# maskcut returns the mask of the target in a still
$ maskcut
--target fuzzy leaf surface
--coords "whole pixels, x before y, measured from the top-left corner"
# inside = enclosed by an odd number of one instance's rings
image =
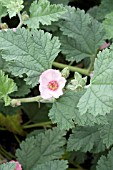
[[[69,162],[62,160],[53,160],[55,161],[44,162],[46,163],[38,165],[36,168],[32,169],[34,170],[66,170],[68,167],[67,163]]]
[[[0,170],[15,170],[16,166],[16,163],[12,162],[8,162],[8,163],[1,164],[0,166]]]
[[[37,1],[35,1],[31,4],[30,11],[30,17],[26,22],[25,20],[25,24],[27,24],[29,28],[39,28],[39,24],[41,23],[43,25],[50,25],[52,21],[58,21],[58,20],[62,14],[63,14],[67,11],[66,10],[63,6],[59,5],[54,5],[56,4],[50,5],[50,2],[47,0],[39,0],[37,4]]]
[[[70,10],[70,8],[68,8],[68,12],[66,16],[64,21],[62,21],[60,26],[62,31],[63,31],[64,36],[65,35],[69,37],[63,37],[65,38],[61,39],[62,45],[61,47],[62,53],[66,55],[66,59],[69,61],[74,61],[76,60],[78,62],[87,57],[88,57],[92,58],[95,54],[96,56],[97,51],[99,48],[104,42],[104,38],[105,34],[102,24],[92,18],[89,14],[85,14],[84,10],[77,9],[76,11],[74,10]]]
[[[61,156],[64,152],[63,146],[65,145],[65,138],[63,137],[66,133],[65,131],[61,131],[57,128],[53,128],[53,130],[48,130],[44,132],[46,133],[40,133],[35,137],[30,137],[28,138],[20,144],[20,148],[22,149],[17,149],[16,154],[17,157],[20,163],[22,164],[23,168],[27,170],[35,168],[37,164],[42,164],[48,161],[52,161],[53,160],[61,157]]]
[[[101,151],[105,150],[105,147],[101,140],[99,132],[97,127],[94,127],[96,126],[90,128],[90,126],[85,126],[87,127],[83,126],[85,127],[77,127],[74,129],[73,130],[73,134],[70,135],[67,146],[67,150],[70,151],[74,151],[72,150],[84,152],[91,151],[95,153],[97,153]]]
[[[107,34],[107,38],[109,39],[113,38],[113,30],[112,32],[113,24],[113,12],[110,13],[105,16],[105,20],[103,21],[103,25],[105,29]]]
[[[4,74],[4,71],[3,73],[1,69],[0,72],[0,99],[3,99],[5,103],[5,105],[9,105],[10,103],[10,97],[7,95],[9,94],[16,90],[16,85],[12,79],[8,78],[8,76]]]
[[[113,120],[112,122],[113,115],[113,111],[111,111],[111,112],[108,116],[108,124],[106,125],[104,125],[99,128],[100,134],[100,136],[103,141],[103,142],[106,146],[108,149],[113,143]]]
[[[108,157],[102,156],[101,157],[97,164],[96,169],[97,170],[112,170],[113,168],[113,160],[112,162],[113,154],[113,146],[112,148],[109,152],[107,156]]]
[[[22,4],[23,4],[23,0],[0,0],[0,1],[4,7],[6,7],[10,17],[11,19],[14,15],[15,17],[17,13],[21,11],[24,7]]]
[[[73,119],[74,120],[76,116],[76,112],[78,112],[78,109],[76,107],[78,101],[78,97],[76,93],[72,91],[69,91],[67,92],[62,96],[54,103],[53,104],[52,108],[49,113],[49,116],[53,123],[57,123],[58,127],[61,129],[69,130],[67,129],[74,127],[74,123]]]
[[[107,14],[113,11],[113,1],[111,0],[102,0],[100,5],[99,5],[97,14],[96,18],[99,20],[101,20],[105,18],[106,14]]]
[[[105,115],[106,113],[110,113],[110,112],[113,108],[113,96],[112,98],[113,90],[113,52],[107,49],[103,50],[105,51],[99,52],[98,57],[95,62],[94,69],[94,74],[91,80],[90,85],[85,94],[80,99],[78,104],[79,110],[81,114],[86,114],[84,113],[88,112],[95,116],[100,115]]]
[[[1,5],[3,4],[0,2],[0,18],[1,18],[7,15],[7,8]]]
[[[25,73],[28,77],[24,80],[27,81],[27,84],[32,84],[30,85],[34,86],[39,83],[38,82],[39,77],[41,73],[47,69],[51,68],[52,63],[56,57],[60,50],[59,49],[60,45],[59,41],[57,37],[53,37],[53,39],[51,33],[44,33],[44,31],[40,30],[36,30],[32,32],[29,31],[23,28],[22,29],[20,28],[15,32],[11,30],[10,30],[6,32],[4,31],[0,32],[0,49],[2,49],[2,56],[5,60],[10,62],[9,66],[9,70],[11,71],[14,76],[18,76],[23,77],[21,76]]]

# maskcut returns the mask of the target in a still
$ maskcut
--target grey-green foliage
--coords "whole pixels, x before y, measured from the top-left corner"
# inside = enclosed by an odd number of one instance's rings
[[[90,9],[88,12],[94,17],[98,20],[103,20],[105,18],[106,14],[107,14],[113,11],[113,1],[111,0],[101,0],[101,4],[97,7],[97,6]]]
[[[7,12],[9,13],[10,18],[13,18],[11,17],[16,16],[16,14],[17,14],[25,7],[21,4],[23,4],[23,0],[0,0],[0,1],[5,8],[7,8]]]
[[[62,96],[54,103],[53,104],[52,108],[49,113],[49,116],[53,123],[57,123],[58,127],[61,129],[65,129],[69,130],[67,129],[74,127],[74,122],[73,120],[75,119],[77,111],[78,113],[78,108],[77,110],[76,106],[78,102],[78,94],[76,94],[76,93],[72,91],[69,91],[67,92]]]
[[[51,68],[52,63],[53,61],[56,57],[59,52],[60,43],[57,37],[53,37],[53,39],[51,33],[44,33],[44,31],[40,30],[36,30],[32,32],[23,28],[22,29],[20,28],[15,32],[9,29],[6,33],[5,31],[0,32],[0,49],[2,49],[2,53],[1,51],[2,56],[5,60],[10,62],[9,65],[9,69],[12,73],[14,76],[18,76],[23,77],[21,76],[25,73],[28,77],[24,80],[27,81],[27,84],[32,84],[30,85],[34,86],[39,83],[38,82],[39,77],[42,72],[47,69]]]
[[[8,95],[13,92],[17,90],[17,89],[16,85],[12,79],[8,78],[8,75],[4,75],[6,74],[1,70],[0,71],[0,99],[3,99],[5,103],[6,106],[10,104],[10,97]]]
[[[88,112],[95,116],[100,115],[105,115],[106,113],[110,113],[111,110],[113,110],[113,75],[113,53],[111,50],[107,49],[103,50],[105,51],[99,52],[99,53],[97,58],[95,62],[94,69],[94,74],[92,78],[91,77],[90,87],[88,88],[86,92],[81,98],[78,104],[79,110],[81,114],[84,114]]]
[[[33,170],[66,170],[68,167],[67,163],[69,163],[65,160],[56,160],[52,161],[46,162],[35,167]]]
[[[113,38],[113,30],[112,32],[113,24],[113,12],[110,13],[105,16],[105,20],[103,21],[103,25],[106,31],[107,37],[109,39]]]
[[[61,130],[57,128],[53,128],[53,130],[48,130],[44,132],[46,133],[40,133],[36,136],[34,137],[30,137],[28,138],[20,144],[20,149],[17,149],[16,154],[17,158],[22,165],[25,170],[33,169],[38,164],[42,164],[49,161],[60,158],[64,152],[64,148],[63,147],[65,144],[65,139],[63,136],[67,133],[64,131],[59,131]]]
[[[87,57],[88,57],[92,58],[97,52],[100,47],[104,42],[105,34],[105,32],[101,23],[91,17],[88,13],[86,15],[84,10],[79,10],[81,9],[74,10],[74,9],[70,7],[66,9],[69,11],[65,14],[63,18],[64,20],[61,22],[60,27],[61,30],[65,36],[61,36],[61,43],[62,43],[61,47],[62,53],[66,55],[66,59],[69,61],[74,61],[76,60],[78,62]]]
[[[31,4],[30,9],[30,16],[28,20],[24,22],[26,23],[24,24],[27,24],[29,28],[39,28],[39,24],[41,23],[43,25],[51,25],[51,22],[54,21],[58,21],[58,20],[61,16],[63,14],[67,11],[66,10],[63,6],[59,5],[58,5],[53,4],[52,6],[48,0],[39,0],[37,4],[37,0],[36,0]]]
[[[72,150],[84,152],[90,151],[91,152],[97,153],[105,150],[105,145],[103,143],[102,139],[100,138],[100,134],[98,129],[98,125],[97,127],[95,126],[91,127],[89,126],[85,126],[83,127],[77,127],[71,132],[73,132],[70,136],[68,141],[67,148],[68,151],[74,151]]]
[[[5,16],[7,15],[7,8],[1,5],[3,4],[0,2],[0,19]]]
[[[15,170],[16,166],[16,163],[14,162],[10,162],[6,163],[0,165],[0,170]]]
[[[100,136],[103,141],[103,142],[106,146],[108,149],[113,143],[113,111],[111,111],[111,112],[108,116],[108,124],[102,126],[101,125],[99,129],[100,133]]]
[[[112,162],[113,156],[113,147],[109,152],[107,156],[101,156],[101,157],[98,162],[96,168],[96,170],[112,170],[113,168],[113,160]]]
[[[11,95],[11,97],[14,97],[12,98],[17,97],[23,97],[29,93],[30,93],[30,90],[31,86],[26,84],[26,82],[22,79],[17,78],[15,79],[14,80],[17,85],[18,89],[18,91],[13,92]]]
[[[57,125],[60,129],[64,129],[69,130],[67,129],[74,127],[76,123],[77,124],[80,126],[93,126],[97,124],[98,125],[103,125],[108,124],[108,120],[107,116],[99,115],[96,116],[89,113],[88,112],[82,115],[79,111],[77,107],[78,103],[80,99],[83,95],[85,92],[85,90],[84,90],[80,92],[78,92],[68,91],[64,93],[64,95],[59,98],[55,103],[54,101],[52,108],[50,109],[49,116],[53,123],[57,123]]]

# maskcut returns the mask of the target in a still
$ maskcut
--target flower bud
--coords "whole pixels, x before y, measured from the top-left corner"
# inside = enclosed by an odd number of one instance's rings
[[[61,75],[65,78],[67,78],[69,76],[70,72],[69,67],[65,67],[61,72]]]
[[[5,23],[1,23],[0,26],[1,29],[8,29],[8,25]]]
[[[29,17],[26,11],[24,11],[21,16],[22,17],[22,21],[24,21],[28,20]]]
[[[76,92],[82,90],[85,86],[87,81],[87,77],[82,78],[81,74],[80,74],[76,72],[75,72],[74,76],[74,80],[73,78],[69,84],[68,84],[66,88],[72,90]]]

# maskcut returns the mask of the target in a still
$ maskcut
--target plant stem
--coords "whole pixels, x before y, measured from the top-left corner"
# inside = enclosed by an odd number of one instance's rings
[[[19,11],[18,16],[20,21],[18,26],[17,27],[17,28],[21,27],[23,23],[20,12]]]
[[[41,98],[43,97],[39,96],[35,96],[37,97],[22,98],[17,99],[13,99],[11,100],[11,104],[13,107],[21,105],[21,103],[26,103],[33,102],[46,103],[52,103],[56,100],[53,98],[50,100],[45,100]]]
[[[6,158],[10,159],[14,158],[15,160],[15,156],[8,152],[2,147],[0,145],[0,151]]]
[[[62,68],[62,69],[66,67],[68,67],[70,71],[74,72],[78,72],[85,75],[89,75],[89,73],[87,69],[84,69],[73,66],[68,65],[56,62],[52,62],[54,63],[52,65],[58,68]]]
[[[14,136],[16,140],[19,144],[21,143],[18,137],[16,136],[18,135],[14,135]]]
[[[52,123],[50,120],[49,122],[45,122],[39,123],[28,125],[23,125],[23,129],[33,128],[38,127],[46,126],[49,125],[49,127]]]
[[[88,71],[89,75],[90,73],[94,68],[94,66],[95,58],[96,58],[99,51],[99,49],[98,49],[95,55],[92,56],[90,65],[89,66]]]
[[[91,62],[88,69],[88,70],[89,75],[92,70],[93,70],[95,59],[95,55],[93,58],[92,56]]]

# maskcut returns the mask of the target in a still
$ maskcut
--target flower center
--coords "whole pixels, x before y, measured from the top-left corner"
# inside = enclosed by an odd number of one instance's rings
[[[53,91],[57,90],[59,86],[57,81],[53,80],[55,81],[50,81],[48,84],[48,88]]]

